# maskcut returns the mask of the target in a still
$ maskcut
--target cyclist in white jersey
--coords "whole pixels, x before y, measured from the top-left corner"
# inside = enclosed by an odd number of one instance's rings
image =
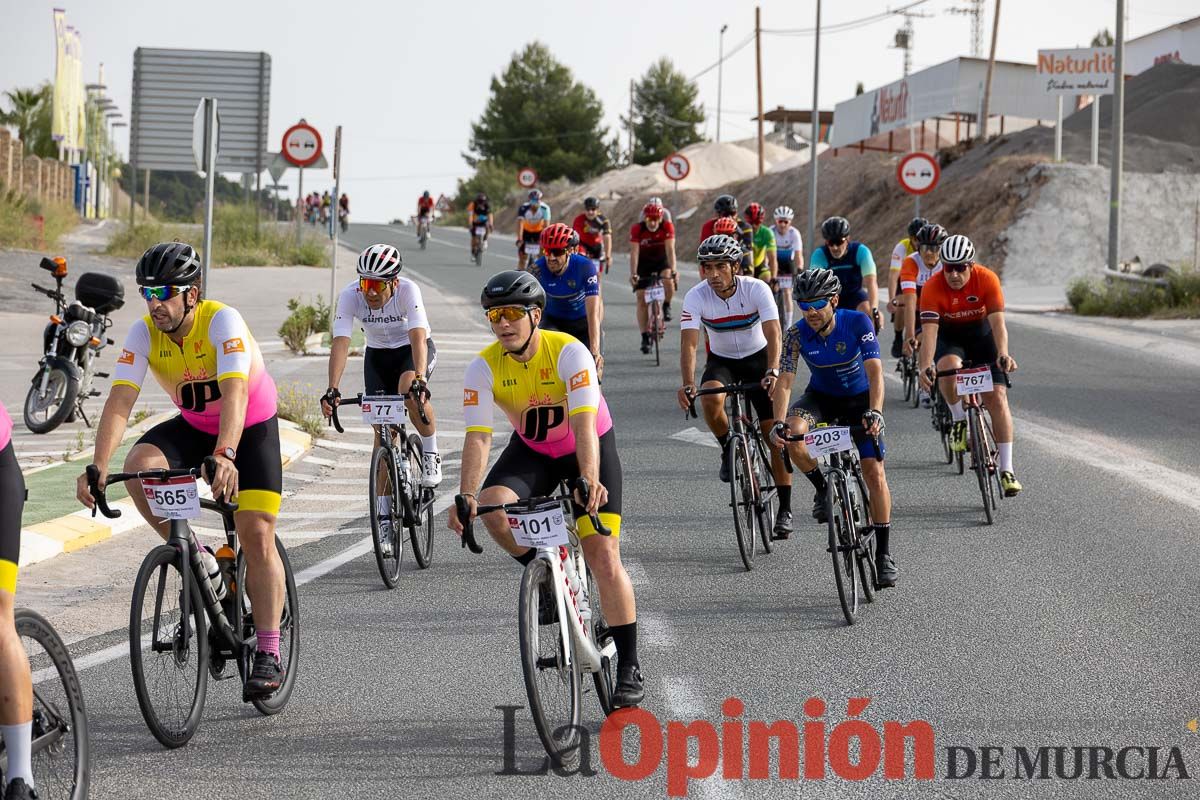
[[[793,319],[794,302],[792,298],[792,285],[796,271],[803,271],[804,257],[802,238],[793,223],[795,211],[789,206],[780,206],[774,210],[775,225],[771,228],[776,240],[776,257],[778,266],[776,298],[782,327],[785,330],[791,326]]]

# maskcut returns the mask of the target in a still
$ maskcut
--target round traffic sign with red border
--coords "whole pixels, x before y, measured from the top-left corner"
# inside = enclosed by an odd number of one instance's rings
[[[690,172],[690,162],[682,153],[676,152],[666,157],[663,162],[663,169],[668,178],[677,182],[686,178]]]
[[[536,171],[530,167],[519,169],[517,176],[518,183],[522,188],[530,189],[537,185],[538,179]]]
[[[935,156],[922,152],[913,152],[901,159],[897,167],[897,178],[901,186],[906,192],[916,195],[922,195],[934,190],[940,178],[940,168]]]
[[[287,129],[283,137],[281,149],[281,153],[286,160],[297,167],[307,167],[317,162],[322,154],[322,139],[317,129],[303,121]]]

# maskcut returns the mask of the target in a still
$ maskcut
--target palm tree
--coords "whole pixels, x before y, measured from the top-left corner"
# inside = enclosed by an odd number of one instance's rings
[[[27,154],[33,154],[42,157],[54,157],[57,153],[57,145],[53,140],[51,132],[53,97],[53,88],[49,81],[34,89],[17,89],[3,92],[12,110],[5,112],[0,111],[0,123],[17,127],[18,136],[25,145]]]

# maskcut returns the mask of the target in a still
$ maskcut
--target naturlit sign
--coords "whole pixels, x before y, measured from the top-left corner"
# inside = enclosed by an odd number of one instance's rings
[[[1112,47],[1091,48],[1038,51],[1037,73],[1043,84],[1046,93],[1052,95],[1104,95],[1113,93],[1113,79],[1115,68],[1115,59]]]

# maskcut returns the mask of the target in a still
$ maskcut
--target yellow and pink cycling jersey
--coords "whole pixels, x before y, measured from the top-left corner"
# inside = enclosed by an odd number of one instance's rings
[[[212,300],[203,300],[195,308],[193,325],[181,344],[177,344],[165,333],[158,330],[149,315],[135,322],[128,333],[114,373],[113,385],[126,385],[140,391],[148,368],[190,425],[205,433],[218,434],[222,404],[220,380],[239,377],[247,381],[248,395],[245,428],[264,421],[276,415],[276,387],[265,367],[261,353],[244,320],[236,309]]]

